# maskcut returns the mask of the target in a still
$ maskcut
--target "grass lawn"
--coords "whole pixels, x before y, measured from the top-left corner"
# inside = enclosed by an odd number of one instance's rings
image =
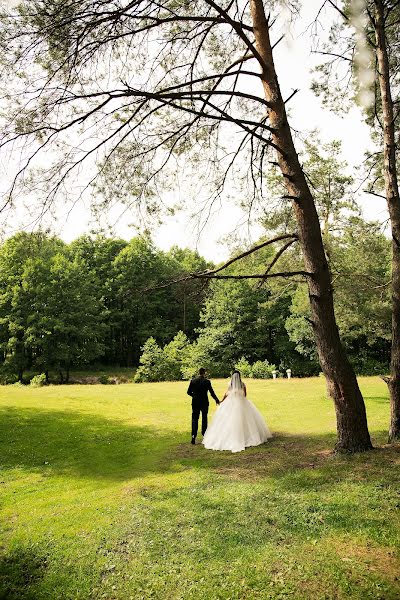
[[[332,403],[325,398],[324,380],[315,378],[306,380],[248,381],[248,392],[269,423],[275,437],[265,445],[237,454],[210,451],[190,444],[190,404],[185,382],[111,386],[51,386],[47,388],[0,387],[0,598],[15,599],[196,599],[375,599],[400,599],[400,448],[385,446],[389,409],[386,386],[379,378],[361,378],[375,451],[354,456],[334,456],[335,421]],[[214,381],[214,389],[221,395],[227,382]]]

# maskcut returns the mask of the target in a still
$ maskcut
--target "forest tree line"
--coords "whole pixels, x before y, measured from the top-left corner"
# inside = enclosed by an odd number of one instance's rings
[[[190,273],[205,271],[213,266],[195,251],[176,247],[166,252],[156,248],[149,236],[138,236],[129,241],[97,235],[82,236],[69,244],[45,232],[28,233],[20,232],[3,242],[0,248],[0,296],[1,376],[3,382],[24,381],[24,374],[44,373],[53,380],[68,381],[70,370],[78,367],[99,365],[140,367],[138,380],[186,379],[202,364],[212,376],[226,376],[235,364],[254,365],[255,376],[270,376],[273,365],[282,372],[290,367],[294,376],[316,375],[320,372],[310,322],[306,287],[302,279],[264,281],[245,279],[214,281],[199,279],[186,280],[166,287],[158,287]],[[334,285],[336,311],[342,337],[357,372],[361,374],[387,373],[390,353],[390,299],[387,282],[390,278],[390,243],[378,226],[353,215],[348,223],[326,241]],[[269,246],[229,266],[225,273],[237,275],[262,271],[276,253],[276,248]],[[296,269],[302,265],[297,249],[288,249],[281,259],[279,269]],[[232,250],[232,255],[240,254],[245,248],[238,246]]]

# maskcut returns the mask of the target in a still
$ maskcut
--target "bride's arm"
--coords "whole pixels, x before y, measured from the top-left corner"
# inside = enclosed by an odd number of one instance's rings
[[[224,395],[221,401],[222,402],[224,401],[228,394],[228,389],[224,394]]]

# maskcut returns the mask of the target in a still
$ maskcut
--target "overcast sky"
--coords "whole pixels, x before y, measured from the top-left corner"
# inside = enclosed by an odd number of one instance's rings
[[[308,0],[302,10],[302,16],[286,35],[285,39],[277,48],[275,54],[276,66],[284,97],[288,96],[293,89],[300,89],[291,102],[291,126],[302,131],[319,127],[323,141],[342,140],[343,156],[354,169],[362,162],[365,150],[371,146],[368,128],[365,124],[360,110],[353,106],[342,119],[321,107],[321,101],[310,92],[311,72],[317,59],[311,52],[310,35],[305,31],[315,17],[323,0]],[[238,225],[246,220],[240,210],[231,203],[214,212],[199,238],[197,234],[197,224],[190,216],[190,209],[166,220],[154,233],[154,240],[160,248],[167,249],[174,244],[196,248],[208,259],[216,261],[226,259],[228,252],[226,241],[228,236],[234,231],[238,231]],[[88,207],[80,202],[69,215],[60,210],[60,221],[54,228],[55,232],[68,241],[91,229],[93,225]],[[384,220],[386,213],[384,200],[366,194],[361,200],[365,218]],[[137,232],[131,225],[133,219],[132,215],[125,214],[116,221],[120,211],[109,215],[108,223],[114,225],[114,233],[129,240]],[[255,225],[249,229],[247,225],[243,225],[239,232],[244,241],[253,242],[261,232]],[[20,224],[27,222],[26,215],[19,214]],[[328,25],[328,14],[322,17],[322,24]]]

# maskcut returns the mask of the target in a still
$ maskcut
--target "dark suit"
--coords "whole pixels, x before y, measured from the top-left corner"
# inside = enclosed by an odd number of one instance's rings
[[[187,393],[188,395],[192,397],[192,436],[196,437],[198,429],[198,419],[199,421],[200,411],[202,415],[202,434],[204,435],[207,428],[208,421],[207,420],[209,404],[208,397],[208,391],[216,402],[218,405],[219,401],[213,389],[210,381],[201,375],[191,380]]]

